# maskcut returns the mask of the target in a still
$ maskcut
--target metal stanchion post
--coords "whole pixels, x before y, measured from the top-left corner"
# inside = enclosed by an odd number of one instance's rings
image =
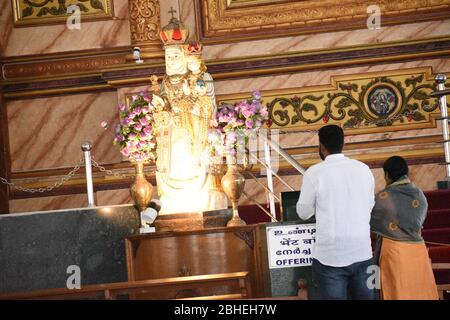
[[[450,189],[450,149],[449,130],[449,126],[448,122],[449,122],[448,114],[446,96],[444,95],[439,96],[441,115],[442,127],[443,141],[445,158],[445,162],[446,176],[445,181],[438,181],[438,189]],[[446,78],[445,74],[438,74],[435,79],[437,83],[438,87],[438,91],[445,91],[445,84]]]
[[[87,193],[88,197],[88,207],[95,207],[94,193],[93,188],[92,168],[91,159],[91,154],[90,152],[92,147],[90,142],[83,142],[81,146],[81,148],[84,154],[85,165],[86,175]]]

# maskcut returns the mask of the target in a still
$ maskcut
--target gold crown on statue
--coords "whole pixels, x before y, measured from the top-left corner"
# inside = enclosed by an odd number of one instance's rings
[[[183,24],[176,18],[172,17],[168,25],[164,26],[160,32],[160,37],[164,45],[184,44],[188,38],[189,32],[188,28]]]
[[[197,55],[201,55],[202,51],[202,45],[200,42],[194,41],[189,41],[189,43],[185,45],[185,52],[189,54]]]

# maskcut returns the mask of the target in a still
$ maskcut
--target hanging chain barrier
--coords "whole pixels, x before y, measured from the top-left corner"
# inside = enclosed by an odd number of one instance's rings
[[[109,176],[113,176],[121,178],[129,178],[129,176],[119,173],[113,171],[105,168],[95,161],[93,156],[91,156],[91,159],[92,165],[98,169],[99,169],[99,171],[104,173]]]
[[[60,187],[75,175],[79,170],[84,163],[84,159],[82,157],[76,166],[67,174],[60,179],[60,180],[51,185],[44,187],[43,187],[36,189],[23,187],[15,184],[2,177],[0,177],[0,182],[4,184],[10,186],[8,187],[13,188],[23,192],[32,193],[40,193],[49,192]]]
[[[0,183],[4,184],[10,187],[23,192],[30,193],[40,193],[49,192],[60,187],[64,184],[69,180],[75,176],[85,162],[83,158],[81,158],[78,163],[69,173],[64,176],[58,181],[49,186],[37,188],[37,189],[23,187],[7,180],[6,178],[0,176]],[[97,168],[102,172],[107,175],[112,176],[123,178],[129,178],[129,176],[109,170],[102,166],[93,159],[95,158],[91,156],[92,165]]]

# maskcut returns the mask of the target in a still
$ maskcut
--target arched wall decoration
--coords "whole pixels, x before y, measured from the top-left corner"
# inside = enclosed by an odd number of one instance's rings
[[[262,92],[263,102],[268,106],[272,123],[271,128],[277,129],[301,131],[306,130],[316,130],[326,124],[337,124],[355,134],[428,128],[436,127],[436,119],[439,115],[439,106],[437,98],[430,98],[429,94],[437,90],[431,68],[416,68],[402,70],[332,77],[331,85],[317,87],[275,90]],[[218,96],[218,103],[232,103],[248,96],[242,95]]]

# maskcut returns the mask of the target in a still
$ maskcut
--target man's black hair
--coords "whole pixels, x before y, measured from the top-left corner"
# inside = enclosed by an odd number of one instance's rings
[[[341,153],[343,148],[344,142],[344,133],[341,127],[334,125],[328,125],[323,127],[319,131],[319,141],[327,150],[331,154]]]
[[[403,176],[408,174],[409,171],[407,163],[405,159],[399,156],[392,156],[384,162],[383,167],[384,172],[387,173],[388,177],[394,182],[396,181]]]

